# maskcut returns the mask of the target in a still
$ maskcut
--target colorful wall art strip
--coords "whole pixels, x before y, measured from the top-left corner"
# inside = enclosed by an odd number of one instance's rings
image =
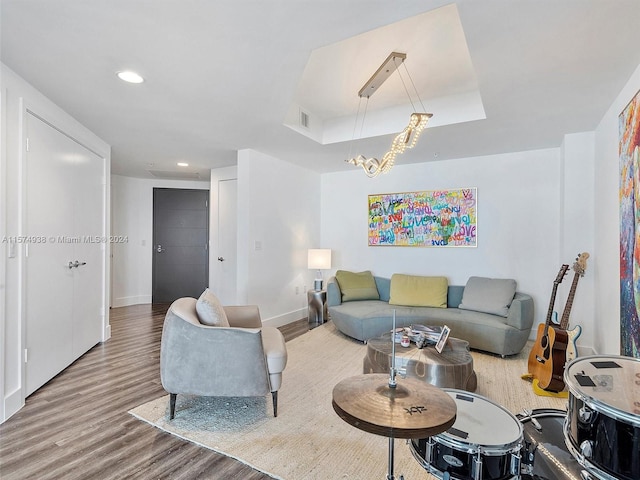
[[[620,329],[621,334],[620,345],[620,353],[625,356],[640,357],[640,210],[640,93],[639,91],[619,116],[619,143],[620,189],[619,193],[620,207]]]
[[[429,247],[433,246],[452,247],[477,247],[477,188],[465,188],[461,189],[368,195],[368,246],[410,246]]]

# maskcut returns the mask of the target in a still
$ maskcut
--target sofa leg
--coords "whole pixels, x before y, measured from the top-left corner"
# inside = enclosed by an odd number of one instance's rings
[[[171,421],[174,417],[175,411],[175,406],[176,402],[177,394],[170,393],[170,399],[169,403],[170,409],[169,418]]]
[[[277,405],[278,393],[277,391],[273,391],[272,394],[273,407],[274,417],[277,417]]]

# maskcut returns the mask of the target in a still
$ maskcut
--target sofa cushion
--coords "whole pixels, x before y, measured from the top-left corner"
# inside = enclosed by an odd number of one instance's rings
[[[200,323],[204,325],[213,326],[229,327],[230,326],[225,312],[217,297],[207,287],[196,302],[196,310]]]
[[[462,301],[458,308],[466,310],[470,310],[498,315],[507,317],[509,308],[516,292],[516,281],[512,279],[496,279],[481,277],[470,277],[465,287],[463,294]]]
[[[447,303],[448,281],[446,277],[438,276],[421,276],[398,274],[393,274],[391,278],[390,296],[389,305],[447,308]]]
[[[374,277],[370,271],[365,271],[357,273],[348,271],[338,270],[335,275],[336,280],[341,290],[343,302],[358,300],[378,300],[379,296]]]

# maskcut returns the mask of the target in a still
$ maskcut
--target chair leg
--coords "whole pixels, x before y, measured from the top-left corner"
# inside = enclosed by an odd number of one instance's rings
[[[273,391],[272,394],[273,407],[274,417],[277,417],[277,403],[278,393],[277,391]]]
[[[170,393],[170,411],[169,418],[171,421],[174,417],[175,411],[175,406],[176,402],[177,394]]]

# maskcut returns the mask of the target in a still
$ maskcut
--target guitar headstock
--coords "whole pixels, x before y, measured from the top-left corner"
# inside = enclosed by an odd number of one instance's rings
[[[573,265],[573,269],[575,273],[581,276],[584,276],[586,269],[586,262],[590,255],[586,252],[582,252],[584,253],[579,254],[575,261]]]
[[[557,285],[561,283],[569,268],[569,264],[563,264],[560,269],[556,278],[554,282]]]

